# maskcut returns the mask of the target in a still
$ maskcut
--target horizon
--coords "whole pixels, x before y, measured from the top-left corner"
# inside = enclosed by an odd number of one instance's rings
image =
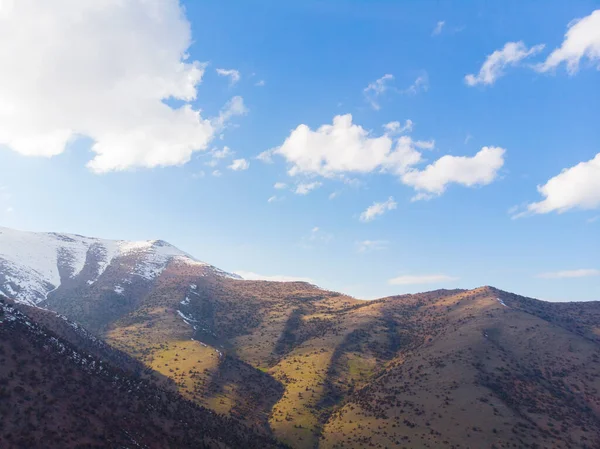
[[[90,5],[64,0],[69,14],[57,14],[57,8],[14,2],[0,4],[0,33],[13,38],[0,40],[0,60],[6,68],[0,76],[0,226],[32,232],[55,232],[118,240],[162,240],[225,271],[260,280],[302,281],[365,300],[428,291],[498,285],[515,294],[556,302],[600,301],[600,129],[597,125],[600,100],[600,10],[595,0],[545,1],[543,8],[511,0],[500,7],[480,0],[458,5],[425,2],[401,4],[384,1],[312,1],[273,5],[266,1],[213,3],[171,0],[162,3],[129,1],[120,5]]]

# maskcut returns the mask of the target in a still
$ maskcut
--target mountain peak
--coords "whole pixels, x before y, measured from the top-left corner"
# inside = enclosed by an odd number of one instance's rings
[[[90,237],[74,234],[52,232],[51,233],[22,231],[0,226],[0,293],[29,304],[38,304],[44,300],[61,286],[74,283],[91,285],[97,282],[112,265],[114,270],[121,271],[121,277],[126,284],[131,282],[130,276],[141,278],[146,281],[152,281],[173,261],[206,268],[220,275],[235,276],[217,269],[199,260],[169,243],[160,239],[140,241],[110,240]]]

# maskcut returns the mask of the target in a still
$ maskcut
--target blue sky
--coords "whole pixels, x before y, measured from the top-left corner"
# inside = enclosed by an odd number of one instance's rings
[[[163,239],[222,269],[278,278],[307,278],[321,286],[366,298],[441,288],[471,288],[488,285],[547,300],[600,300],[600,34],[600,1],[484,2],[303,1],[143,2],[136,0],[91,7],[69,0],[54,8],[31,2],[0,5],[0,62],[9,69],[0,76],[0,225],[30,230],[59,231],[119,239]],[[37,29],[41,17],[49,29]],[[13,33],[10,45],[1,33]]]

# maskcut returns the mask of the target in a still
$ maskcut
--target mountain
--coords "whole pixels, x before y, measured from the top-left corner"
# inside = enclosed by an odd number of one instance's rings
[[[97,330],[97,324],[119,316],[125,311],[133,309],[138,298],[150,290],[154,281],[166,269],[173,265],[179,266],[181,270],[190,270],[199,276],[212,275],[239,278],[235,275],[224,272],[189,255],[164,241],[156,240],[134,242],[99,239],[70,234],[26,232],[0,227],[0,292],[24,304],[45,306],[66,311],[83,307],[92,307],[85,314],[98,316],[98,323],[87,323],[90,329]]]
[[[142,368],[141,364],[99,342],[78,325],[52,313],[13,303],[6,298],[0,297],[0,444],[1,448],[102,448],[111,447],[162,448],[273,448],[281,446],[270,438],[256,433],[233,420],[219,416],[184,399],[170,391],[160,388],[152,378],[140,374],[135,368]],[[70,339],[66,339],[50,328],[64,330],[68,327],[75,330]]]
[[[430,447],[511,447],[600,448],[600,303],[549,303],[487,287],[470,290],[444,290],[363,301],[302,282],[245,281],[196,260],[164,242],[145,242],[143,252],[116,251],[101,275],[96,277],[98,262],[89,248],[82,269],[74,276],[64,267],[58,288],[50,284],[37,305],[55,311],[89,329],[100,340],[133,358],[169,388],[192,402],[237,419],[295,448]],[[34,269],[14,254],[28,250],[13,242],[9,268],[19,262],[24,279]],[[141,267],[158,258],[153,254],[163,254],[151,277]],[[12,292],[24,302],[21,285],[9,280]],[[60,250],[54,250],[56,267],[65,266]],[[0,239],[0,254],[9,254]],[[72,240],[98,240],[69,236]],[[43,237],[54,241],[53,233]]]

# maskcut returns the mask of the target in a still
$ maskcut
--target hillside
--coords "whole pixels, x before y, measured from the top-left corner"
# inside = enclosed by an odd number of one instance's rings
[[[228,448],[251,447],[260,448],[277,446],[269,437],[261,436],[233,421],[201,408],[168,391],[158,388],[154,382],[88,353],[64,339],[39,322],[21,306],[13,304],[6,298],[0,298],[0,405],[0,448],[69,448],[94,447],[181,448],[185,447]],[[136,366],[136,361],[125,361],[125,366]],[[111,348],[105,347],[103,352],[108,353]],[[45,321],[52,321],[47,315]]]
[[[91,258],[75,278],[63,277],[59,287],[37,303],[89,328],[98,339],[132,357],[141,366],[131,367],[195,403],[236,418],[296,448],[387,447],[515,447],[600,448],[600,303],[549,303],[487,287],[470,290],[444,290],[363,301],[302,282],[245,281],[186,255],[165,257],[150,278],[137,268],[154,257],[155,240],[142,253],[115,257],[92,284],[87,270],[95,266]],[[173,252],[172,246],[162,241],[159,246]],[[45,316],[38,308],[31,312]]]

